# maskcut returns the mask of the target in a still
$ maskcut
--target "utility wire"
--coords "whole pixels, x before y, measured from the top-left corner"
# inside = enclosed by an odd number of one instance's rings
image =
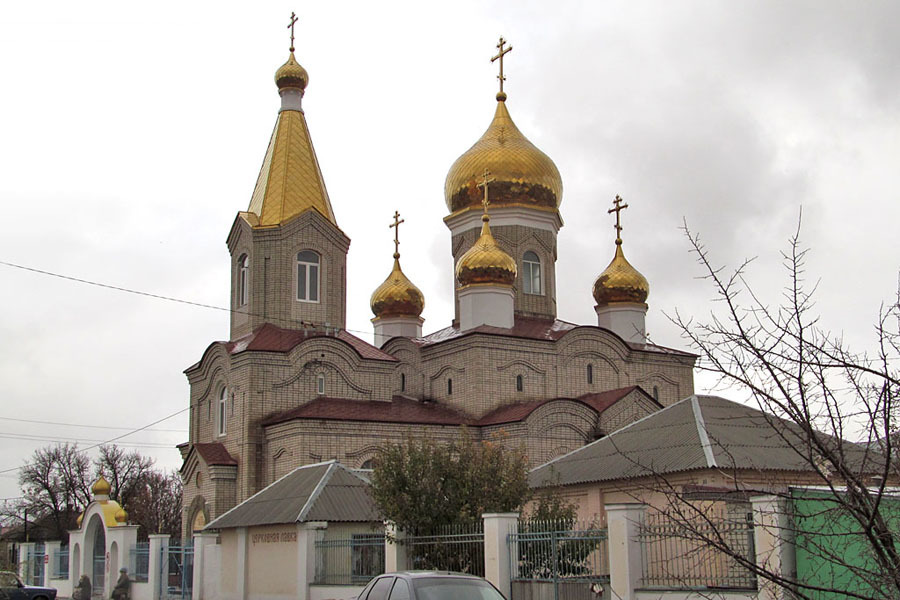
[[[19,422],[52,425],[98,429],[106,429],[129,430],[134,427],[124,427],[78,424],[38,420],[24,419],[0,416],[0,420],[5,420]],[[147,431],[173,433],[186,433],[187,429],[147,429]]]

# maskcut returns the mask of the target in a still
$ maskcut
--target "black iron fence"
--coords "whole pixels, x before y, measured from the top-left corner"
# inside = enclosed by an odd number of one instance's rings
[[[383,573],[385,569],[385,535],[381,533],[358,533],[341,539],[319,540],[315,542],[316,564],[314,583],[320,585],[364,585],[372,578]]]
[[[484,576],[484,535],[483,522],[479,521],[471,524],[456,524],[444,526],[429,535],[406,536],[400,543],[406,547],[407,569],[430,569],[454,571]]]

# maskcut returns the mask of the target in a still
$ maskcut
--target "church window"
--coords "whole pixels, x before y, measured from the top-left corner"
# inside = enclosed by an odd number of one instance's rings
[[[453,385],[452,378],[448,378],[447,383],[447,393],[448,395],[452,395],[453,391]]]
[[[316,252],[306,250],[297,254],[297,300],[307,302],[319,302],[319,279],[320,257]]]
[[[589,385],[593,384],[593,365],[588,363],[587,368],[587,382]]]
[[[654,398],[658,403],[659,399],[659,390],[657,386],[654,386],[653,389],[653,396]]]
[[[525,294],[542,295],[541,280],[541,268],[540,259],[534,251],[526,251],[523,257],[523,290]]]
[[[220,395],[218,405],[218,435],[221,436],[225,435],[226,431],[226,420],[227,414],[226,409],[228,392],[227,388],[223,388]]]
[[[406,390],[406,378],[405,374],[401,373],[401,392],[405,392]]]
[[[520,373],[519,375],[516,375],[516,391],[518,392],[522,392],[523,390],[523,377]]]
[[[247,254],[243,254],[239,260],[238,294],[238,306],[246,306],[249,301],[249,258]]]
[[[316,390],[318,395],[325,395],[325,378],[324,374],[318,374],[316,378]]]
[[[374,465],[374,461],[372,458],[368,458],[361,464],[360,469],[373,469]]]

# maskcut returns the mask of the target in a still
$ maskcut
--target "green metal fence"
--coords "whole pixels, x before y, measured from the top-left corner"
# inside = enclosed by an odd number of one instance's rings
[[[484,544],[483,521],[469,524],[455,524],[442,527],[428,535],[407,536],[400,542],[406,546],[407,569],[430,569],[460,572],[484,576]]]
[[[69,577],[69,552],[67,547],[63,547],[58,549],[54,550],[51,560],[51,579],[67,580]]]
[[[149,574],[150,550],[148,541],[143,543],[138,543],[131,547],[129,551],[129,563],[131,578],[136,582],[147,582],[149,579]]]
[[[383,573],[385,569],[385,537],[383,533],[361,533],[338,539],[315,541],[316,565],[314,583],[320,585],[364,585],[372,578]]]

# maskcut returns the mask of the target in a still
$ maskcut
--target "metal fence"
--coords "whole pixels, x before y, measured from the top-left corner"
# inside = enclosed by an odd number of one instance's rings
[[[484,544],[483,521],[469,524],[455,524],[442,527],[430,535],[409,536],[401,541],[406,547],[407,569],[436,569],[468,573],[484,576]]]
[[[755,562],[755,547],[752,522],[738,519],[717,518],[713,520],[690,522],[670,520],[664,515],[654,515],[641,527],[639,535],[643,561],[642,586],[646,588],[665,589],[734,589],[749,590],[756,589],[756,578],[752,571],[737,560],[711,543],[713,539],[751,562]]]
[[[27,558],[28,564],[25,579],[30,579],[30,585],[39,586],[44,586],[44,571],[45,567],[44,562],[45,548],[43,543],[38,543],[29,548]]]
[[[69,578],[69,552],[68,548],[65,547],[54,550],[51,560],[51,579],[66,580]]]
[[[381,533],[360,533],[346,538],[327,540],[319,540],[315,542],[316,563],[314,583],[321,585],[364,585],[372,578],[383,573],[385,569],[385,535]]]
[[[149,541],[142,543],[138,543],[131,547],[129,551],[129,569],[133,581],[138,582],[149,582],[149,570],[150,554]]]
[[[192,594],[193,572],[193,545],[188,544],[181,546],[177,545],[161,546],[160,551],[159,598],[171,600],[189,600]]]

